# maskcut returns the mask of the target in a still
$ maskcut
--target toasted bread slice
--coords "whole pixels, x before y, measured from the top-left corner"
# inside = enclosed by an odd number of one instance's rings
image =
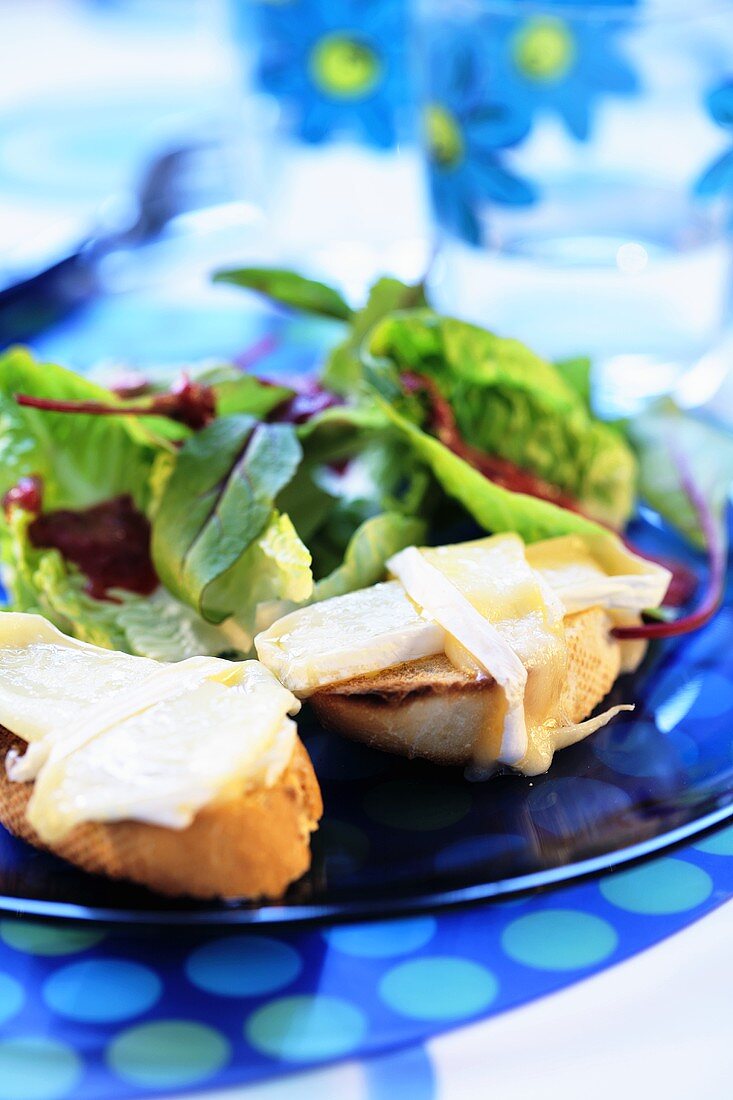
[[[33,784],[9,781],[2,762],[10,748],[25,751],[25,744],[0,726],[0,821],[11,833],[88,871],[138,883],[162,894],[233,898],[277,897],[310,867],[309,839],[323,811],[320,790],[305,747],[297,740],[289,765],[273,786],[245,791],[238,799],[205,806],[187,829],[177,830],[134,821],[78,824],[66,838],[51,847],[42,843],[25,816]]]
[[[475,743],[492,710],[501,705],[501,692],[493,678],[457,669],[442,655],[402,664],[373,675],[354,678],[317,691],[310,700],[323,725],[375,748],[411,757],[421,757],[446,765],[467,765],[473,760]],[[595,608],[565,617],[568,658],[567,673],[554,718],[560,727],[584,720],[609,691],[620,671],[621,647],[610,635],[610,622],[604,610]],[[566,747],[574,738],[564,737],[554,748]]]

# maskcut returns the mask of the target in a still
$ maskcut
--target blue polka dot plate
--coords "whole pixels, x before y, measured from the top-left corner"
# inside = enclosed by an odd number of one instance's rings
[[[428,908],[511,894],[595,872],[664,848],[733,815],[733,650],[733,598],[729,590],[725,606],[707,627],[693,635],[653,646],[638,673],[620,678],[604,706],[633,701],[636,707],[578,745],[557,754],[549,774],[532,779],[508,774],[472,783],[460,771],[394,758],[326,734],[306,711],[300,728],[321,782],[326,810],[321,828],[314,838],[312,870],[277,904],[222,903],[201,905],[158,898],[140,889],[81,874],[59,860],[35,851],[0,830],[0,908],[32,914],[112,921],[244,923],[355,917]],[[646,519],[637,521],[633,541],[658,556],[683,558],[699,570],[704,566],[675,536]]]

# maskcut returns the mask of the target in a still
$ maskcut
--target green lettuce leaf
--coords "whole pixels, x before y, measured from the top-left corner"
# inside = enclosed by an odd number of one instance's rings
[[[142,597],[117,590],[116,597],[121,600],[117,614],[117,621],[125,636],[127,651],[161,661],[175,662],[199,655],[235,657],[247,655],[242,651],[234,650],[231,643],[220,629],[206,622],[191,609],[178,601],[161,585],[150,597]]]
[[[299,537],[288,516],[275,513],[262,535],[251,545],[234,568],[217,582],[216,600],[222,606],[236,607],[236,612],[221,624],[221,630],[239,650],[247,653],[251,647],[256,627],[256,616],[258,605],[271,601],[287,601],[296,604],[309,599],[313,589],[313,578],[311,570],[311,554]]]
[[[298,600],[294,598],[264,601],[257,608],[255,623],[258,631],[264,629],[277,619],[297,608],[375,584],[384,578],[387,560],[401,549],[421,543],[425,539],[426,525],[419,519],[394,513],[383,513],[367,519],[356,529],[348,543],[341,564],[314,585],[309,596]]]
[[[288,308],[348,322],[352,315],[351,308],[336,289],[321,282],[304,277],[290,270],[264,267],[249,267],[216,271],[213,277],[214,282],[231,284],[254,291]]]
[[[395,278],[382,277],[372,286],[366,304],[352,316],[350,329],[343,341],[332,350],[326,360],[322,374],[323,385],[335,392],[347,396],[352,394],[362,378],[363,371],[359,353],[363,340],[378,321],[393,311],[422,306],[426,304],[423,284],[408,285]]]
[[[321,578],[341,565],[349,541],[361,524],[382,512],[392,512],[429,518],[433,510],[428,496],[431,480],[428,472],[370,398],[358,404],[328,409],[298,429],[304,452],[304,460],[295,478],[278,500],[279,507],[287,510],[300,534],[307,542],[313,554],[315,576]],[[348,459],[345,470],[339,464]]]
[[[554,362],[554,367],[568,386],[577,394],[590,413],[592,409],[591,360],[586,357],[574,357]]]
[[[215,392],[217,416],[226,416],[244,413],[251,415],[258,419],[264,419],[279,405],[293,396],[294,392],[291,388],[283,385],[263,381],[254,375],[245,372],[231,364],[224,363],[212,365],[208,364],[199,369],[194,368],[188,373],[198,383],[210,386]],[[169,381],[167,377],[164,389],[169,389]]]
[[[392,512],[387,512],[369,518],[358,527],[347,545],[342,564],[315,584],[310,602],[315,602],[372,585],[383,579],[387,560],[401,549],[421,543],[426,536],[426,525],[422,520]]]
[[[152,526],[152,556],[159,578],[177,599],[192,606],[206,621],[218,623],[238,610],[226,602],[231,594],[231,586],[215,584],[237,564],[273,518],[275,497],[291,479],[300,462],[302,452],[293,428],[286,424],[264,424],[244,415],[221,418],[188,439],[182,446],[175,467],[167,481]]]
[[[366,403],[338,406],[326,409],[298,427],[298,437],[303,448],[305,461],[311,463],[330,463],[356,454],[365,446],[389,430],[389,422],[371,401]]]
[[[319,476],[320,472],[318,467],[309,465],[303,462],[290,483],[282,490],[277,499],[277,508],[289,516],[302,540],[310,547],[315,534],[328,522],[338,498],[320,483]]]
[[[365,346],[365,359],[390,362],[396,371],[413,370],[432,377],[452,405],[460,431],[469,444],[508,460],[559,487],[576,499],[585,512],[612,526],[622,527],[632,511],[635,497],[636,463],[631,449],[616,429],[593,418],[577,387],[581,385],[581,368],[565,366],[565,375],[575,374],[572,386],[559,369],[540,358],[516,340],[505,339],[464,322],[421,310],[388,316],[370,333]]]
[[[213,386],[216,398],[217,416],[223,417],[244,413],[264,420],[274,409],[293,396],[294,391],[288,387],[264,383],[250,375],[240,375],[239,377],[220,381]]]
[[[496,485],[443,445],[440,441],[424,432],[390,405],[380,394],[376,393],[375,400],[385,415],[409,443],[414,453],[430,470],[445,492],[460,503],[479,525],[489,532],[515,532],[528,543],[555,536],[574,533],[591,534],[596,537],[608,536],[608,532],[591,520],[550,503],[524,494],[513,492]]]
[[[32,546],[26,532],[33,517],[19,509],[14,509],[4,531],[2,543],[3,577],[9,592],[11,610],[42,615],[66,633],[93,644],[163,661],[179,661],[198,654],[217,655],[227,652],[232,645],[221,631],[203,621],[189,608],[178,602],[161,586],[148,598],[120,590],[113,591],[116,602],[95,599],[85,591],[86,578],[56,550],[40,550]]]
[[[63,508],[84,508],[123,493],[130,493],[138,506],[144,508],[149,497],[148,478],[156,449],[151,435],[141,433],[139,422],[123,418],[62,414],[21,407],[14,399],[18,393],[59,400],[116,400],[109,390],[58,366],[38,363],[25,348],[12,348],[0,357],[0,496],[24,476],[39,475],[44,481],[44,507],[48,510]]]

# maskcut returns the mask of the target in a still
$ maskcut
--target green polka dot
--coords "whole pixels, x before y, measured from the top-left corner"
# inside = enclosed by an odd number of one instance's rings
[[[345,954],[362,958],[387,958],[415,951],[426,944],[435,934],[437,927],[436,919],[427,915],[418,917],[383,921],[371,921],[367,923],[333,927],[322,932],[323,937],[330,946]]]
[[[613,953],[617,944],[617,934],[608,922],[594,915],[576,910],[556,908],[527,914],[517,918],[508,925],[502,935],[502,948],[511,959],[529,967],[545,971],[570,971],[597,965]]]
[[[693,845],[698,850],[708,854],[723,856],[733,856],[733,826],[728,827],[711,834]]]
[[[256,1010],[245,1023],[245,1037],[255,1049],[273,1058],[288,1062],[311,1062],[345,1055],[357,1049],[367,1029],[366,1019],[358,1008],[347,1001],[335,997],[302,995],[279,998]]]
[[[279,940],[257,935],[240,934],[207,941],[190,954],[185,966],[186,973],[190,981],[204,991],[218,996],[243,997],[261,996],[281,989],[296,979],[302,967],[300,956],[292,946]]]
[[[226,1038],[214,1029],[204,1025],[183,1020],[164,1020],[132,1027],[120,1033],[108,1047],[107,1060],[110,1069],[126,1082],[145,1088],[180,1088],[194,1085],[209,1079],[226,1064],[230,1056],[230,1047]]]
[[[83,1064],[75,1052],[66,1045],[44,1037],[26,1036],[0,1041],[0,1100],[60,1100],[75,1092],[83,1070]]]
[[[431,831],[449,827],[463,819],[470,812],[472,801],[471,794],[465,786],[443,782],[404,780],[392,780],[372,788],[365,797],[364,807],[368,815],[378,823],[396,829],[416,831]]]
[[[494,976],[487,969],[472,961],[452,956],[435,956],[409,961],[393,967],[380,981],[379,992],[382,1000],[396,1012],[411,1018],[426,1021],[446,1021],[466,1018],[484,1010],[495,1000],[498,992],[498,984]]]
[[[58,956],[80,952],[101,942],[105,938],[106,932],[93,928],[72,928],[67,926],[33,921],[5,920],[0,923],[0,937],[9,946],[18,951],[33,955],[46,956]]]
[[[681,859],[668,857],[610,876],[601,882],[599,889],[608,902],[623,910],[646,915],[667,915],[688,911],[702,904],[712,894],[713,884],[711,878],[705,871]]]
[[[162,991],[162,983],[152,969],[132,961],[113,959],[85,959],[73,962],[56,969],[43,986],[43,998],[53,1012],[81,1022],[98,1023],[117,1023],[148,1011],[159,998]]]

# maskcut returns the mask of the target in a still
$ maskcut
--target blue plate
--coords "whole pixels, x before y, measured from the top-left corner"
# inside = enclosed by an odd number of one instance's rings
[[[277,904],[196,903],[158,898],[144,890],[86,875],[0,832],[0,908],[37,915],[123,922],[186,923],[260,923],[358,917],[415,910],[508,895],[589,874],[658,851],[733,815],[733,648],[733,592],[729,591],[725,606],[706,628],[688,637],[654,645],[636,674],[620,678],[602,707],[632,701],[637,707],[579,744],[558,754],[548,775],[530,779],[508,774],[480,783],[468,781],[460,771],[391,757],[323,732],[306,708],[300,728],[322,785],[326,817],[314,838],[312,870]],[[704,565],[671,533],[643,517],[633,526],[633,542],[652,553],[682,559],[701,572]]]
[[[278,904],[198,904],[156,897],[143,890],[88,876],[15,840],[0,829],[0,908],[45,916],[127,922],[184,923],[260,923],[358,917],[373,914],[416,910],[512,894],[588,874],[658,851],[733,815],[733,585],[722,610],[708,627],[693,635],[653,646],[638,673],[620,679],[602,707],[623,702],[636,703],[635,713],[623,715],[580,744],[558,754],[548,775],[530,779],[507,774],[482,783],[468,782],[460,771],[392,757],[326,734],[305,707],[298,722],[322,786],[326,815],[313,840],[313,868]],[[311,371],[325,347],[323,327],[301,319],[287,320],[252,306],[244,296],[204,293],[195,301],[175,296],[175,280],[188,262],[211,270],[214,242],[206,236],[167,244],[168,268],[161,262],[161,286],[103,298],[35,341],[40,359],[60,361],[84,372],[102,357],[149,368],[206,355],[230,356],[276,330],[279,349],[260,366],[271,377]],[[674,533],[643,515],[631,530],[633,542],[654,555],[682,560],[702,575],[705,565]],[[180,255],[180,248],[194,249],[194,261]]]

